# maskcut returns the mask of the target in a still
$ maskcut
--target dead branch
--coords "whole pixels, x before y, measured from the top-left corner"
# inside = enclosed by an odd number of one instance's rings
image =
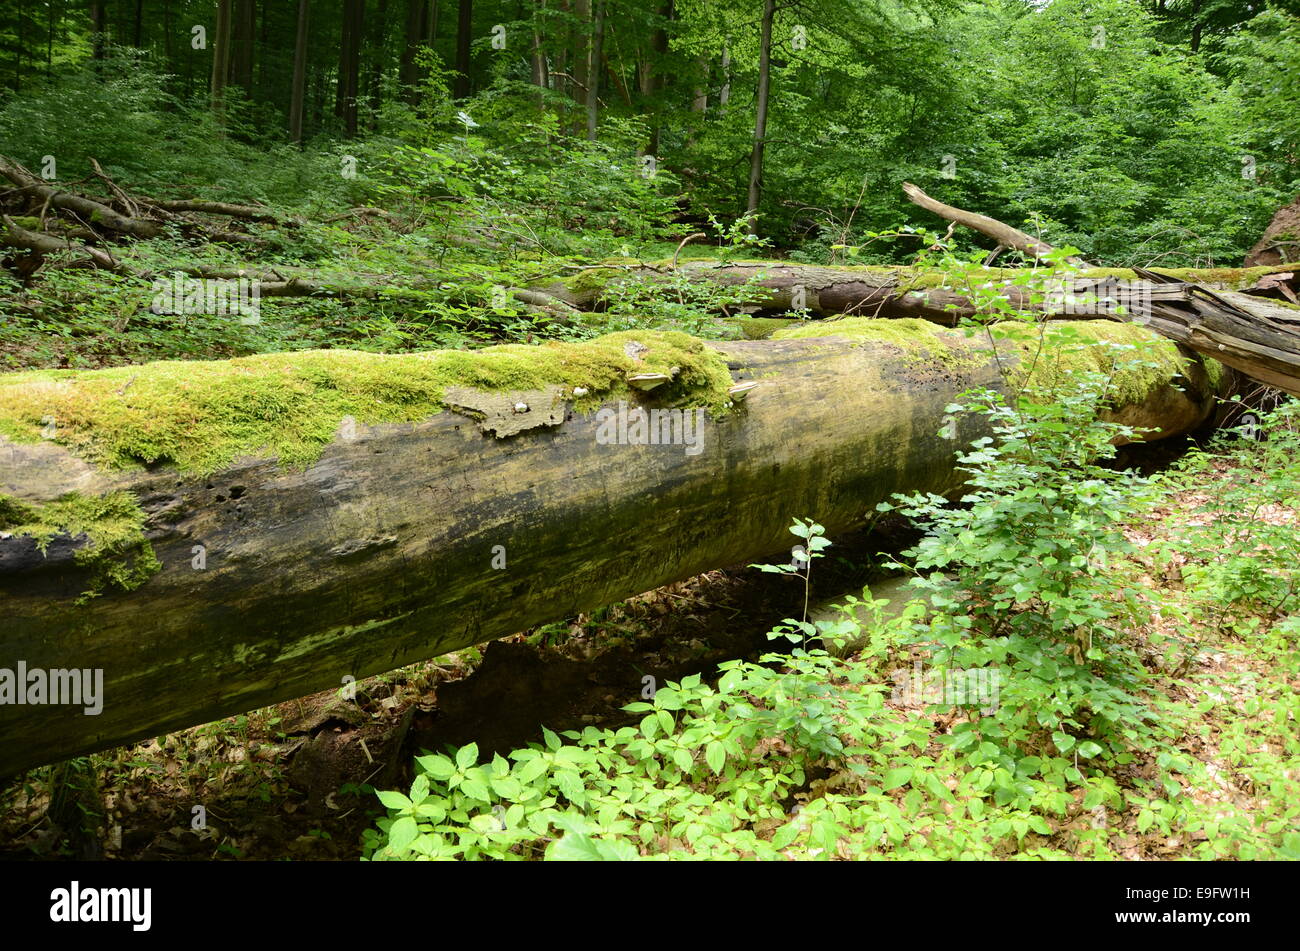
[[[1040,258],[1054,252],[1053,247],[1019,230],[988,216],[956,208],[930,197],[920,188],[910,183],[904,183],[902,187],[905,194],[913,203],[946,219],[974,230],[996,241],[1004,247],[1013,248]],[[1087,262],[1077,257],[1068,257],[1067,262],[1076,267],[1088,267]]]

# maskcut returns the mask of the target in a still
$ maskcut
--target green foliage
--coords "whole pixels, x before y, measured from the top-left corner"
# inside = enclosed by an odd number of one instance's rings
[[[1235,428],[1219,435],[1208,449],[1191,452],[1168,479],[1175,486],[1190,475],[1206,475],[1230,465],[1237,477],[1211,480],[1203,502],[1195,510],[1196,518],[1158,551],[1165,568],[1176,563],[1184,584],[1199,594],[1199,607],[1220,629],[1241,619],[1233,616],[1243,608],[1277,622],[1300,609],[1300,443],[1300,403],[1290,401],[1267,413],[1248,409]]]
[[[635,274],[613,278],[603,289],[599,305],[605,308],[603,313],[583,319],[593,333],[646,327],[681,331],[704,339],[730,339],[739,336],[735,328],[718,322],[717,315],[748,304],[761,288],[762,275],[755,275],[740,285],[724,285],[694,277],[680,270],[674,270],[661,277]]]
[[[725,662],[716,688],[693,675],[659,689],[652,700],[624,708],[642,718],[637,726],[544,734],[544,742],[482,764],[475,744],[416,758],[418,773],[409,793],[379,793],[390,813],[366,837],[366,854],[373,859],[473,859],[798,858],[862,857],[886,853],[921,858],[988,856],[1018,846],[1028,833],[1051,834],[1051,824],[1039,813],[984,803],[990,793],[971,783],[951,788],[941,780],[952,759],[927,755],[927,721],[900,721],[884,704],[885,690],[873,660],[844,661],[800,646],[788,655],[768,654],[758,662]],[[810,798],[806,790],[815,781],[822,794]]]

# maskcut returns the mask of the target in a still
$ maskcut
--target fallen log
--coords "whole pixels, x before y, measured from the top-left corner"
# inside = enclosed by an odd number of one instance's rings
[[[156,199],[145,198],[137,200],[151,207],[174,213],[192,212],[213,215],[219,215],[275,224],[293,224],[293,222],[282,218],[269,209],[262,207],[199,199]]]
[[[1179,296],[1165,298],[1134,318],[1138,322],[1192,350],[1208,355],[1248,376],[1296,396],[1300,396],[1300,307],[1238,293],[1213,293],[1203,288],[1173,282]],[[1148,282],[1158,287],[1169,288],[1170,278],[1138,268],[1138,273]]]
[[[842,268],[769,262],[685,262],[679,267],[693,279],[728,287],[751,286],[755,291],[749,303],[769,312],[804,309],[817,314],[862,314],[883,318],[919,317],[947,326],[982,314],[972,292],[976,284],[999,287],[998,294],[1013,309],[1054,317],[1088,317],[1138,321],[1189,347],[1295,396],[1300,393],[1300,309],[1288,301],[1268,299],[1281,288],[1288,292],[1297,275],[1285,265],[1240,269],[1143,269],[1095,268],[1066,274],[1046,275],[1038,283],[1012,283],[1023,270],[990,268],[958,278],[941,273],[889,267]],[[643,265],[619,269],[608,266],[586,269],[568,280],[543,284],[543,291],[584,309],[594,309],[611,284],[629,273],[648,280],[665,279],[665,269]]]
[[[68,210],[81,216],[86,223],[140,238],[151,238],[160,235],[163,229],[160,223],[146,219],[127,216],[100,202],[45,184],[19,163],[0,156],[0,174],[11,181],[22,191],[54,207]]]
[[[732,289],[748,286],[752,292],[745,304],[769,312],[805,311],[816,316],[920,317],[950,326],[979,313],[967,289],[950,275],[910,267],[805,265],[781,261],[725,261],[695,260],[682,262],[675,270],[690,279]],[[590,266],[564,278],[539,281],[532,286],[583,311],[599,310],[621,281],[667,282],[675,271],[669,262],[629,261]],[[1288,270],[1284,266],[1259,268],[1151,269],[1153,273],[1214,290],[1241,290],[1251,287],[1263,277]],[[1012,283],[1024,270],[1012,268],[990,268],[968,277],[973,282],[1003,284],[1002,294],[1013,308],[1053,314],[1051,303],[1062,298],[1056,294],[1045,302],[1034,298],[1043,294],[1048,278],[1036,286],[1020,286]],[[1072,274],[1069,279],[1075,297],[1082,297],[1099,282],[1140,280],[1130,268],[1089,268]],[[1053,280],[1058,285],[1063,279],[1059,273]]]
[[[102,249],[23,228],[11,216],[3,215],[0,220],[0,246],[29,251],[39,256],[64,252],[73,252],[85,255],[90,266],[120,274],[129,274],[129,269],[110,254]]]
[[[970,386],[1005,386],[997,363],[1014,366],[1029,342],[994,355],[986,342],[921,321],[855,321],[793,330],[803,338],[706,344],[680,334],[628,332],[585,343],[392,356],[328,350],[85,371],[30,371],[0,377],[0,775],[156,735],[303,695],[598,607],[705,570],[754,560],[785,549],[792,517],[814,515],[834,534],[861,525],[876,503],[897,491],[955,490],[954,450],[985,431],[979,417],[958,420],[953,441],[940,435],[951,399]],[[1115,417],[1171,435],[1197,425],[1212,412],[1217,376],[1210,366],[1133,325],[1092,321],[1078,331],[1099,341],[1152,341],[1158,369],[1119,374]],[[33,684],[60,671],[103,675],[95,697],[46,694],[33,705]]]

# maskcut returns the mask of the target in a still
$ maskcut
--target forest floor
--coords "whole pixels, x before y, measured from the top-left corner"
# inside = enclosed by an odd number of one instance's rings
[[[803,592],[788,579],[744,567],[705,574],[585,615],[360,682],[354,700],[329,691],[93,756],[102,816],[90,822],[99,855],[122,859],[356,859],[362,833],[384,814],[373,790],[409,786],[413,755],[475,741],[482,754],[504,753],[540,739],[540,723],[559,731],[634,722],[621,707],[642,697],[644,686],[712,672],[720,660],[760,655],[768,628],[798,610]],[[1265,604],[1207,606],[1194,578],[1198,552],[1180,550],[1187,527],[1212,526],[1216,517],[1204,510],[1225,483],[1243,484],[1266,475],[1244,464],[1237,458],[1208,457],[1183,475],[1156,510],[1124,530],[1139,551],[1131,564],[1155,606],[1149,626],[1130,632],[1162,695],[1191,714],[1160,757],[1186,756],[1200,764],[1199,779],[1163,800],[1139,794],[1140,781],[1160,775],[1156,758],[1140,757],[1112,774],[1125,796],[1122,809],[1087,804],[1079,788],[1049,837],[1031,833],[1023,840],[1082,858],[1171,859],[1201,856],[1207,833],[1198,823],[1183,827],[1186,810],[1248,825],[1243,840],[1282,835],[1283,852],[1300,850],[1295,804],[1300,802],[1300,751],[1297,734],[1300,658],[1295,629]],[[57,859],[70,853],[68,837],[45,816],[50,790],[48,767],[0,791],[0,857]],[[908,539],[896,528],[840,540],[817,580],[818,596],[859,592],[881,547],[897,551]],[[1275,529],[1295,526],[1295,508],[1264,503],[1252,516]],[[934,736],[952,728],[952,717],[933,717]],[[897,705],[900,718],[926,716]]]

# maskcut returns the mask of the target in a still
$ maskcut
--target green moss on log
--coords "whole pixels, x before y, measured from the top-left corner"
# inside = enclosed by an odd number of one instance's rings
[[[1175,343],[1138,324],[1098,320],[1040,322],[1005,322],[994,326],[993,331],[1000,350],[1008,346],[1019,352],[1011,382],[1037,392],[1049,394],[1067,382],[1072,373],[1097,372],[1112,375],[1111,400],[1115,406],[1135,405],[1145,401],[1157,389],[1187,376],[1198,357],[1186,355]]]
[[[723,357],[689,334],[666,331],[626,331],[579,343],[550,343],[540,346],[510,345],[478,350],[389,355],[337,350],[258,355],[225,361],[173,361],[91,371],[27,371],[0,375],[0,434],[21,442],[49,438],[105,469],[163,464],[199,474],[217,471],[243,456],[275,457],[284,466],[302,467],[318,459],[346,416],[365,424],[416,422],[443,411],[445,389],[456,386],[492,391],[535,390],[557,385],[583,388],[588,392],[573,402],[579,410],[591,410],[605,400],[628,395],[627,374],[639,372],[668,372],[674,380],[654,392],[667,405],[706,407],[718,414],[725,409],[732,380]]]
[[[822,321],[812,321],[777,331],[772,339],[794,339],[837,336],[886,344],[897,351],[904,364],[910,367],[929,365],[945,370],[961,372],[986,362],[987,355],[969,345],[961,333],[955,333],[927,320],[916,318],[895,318],[846,317]]]
[[[1004,323],[991,327],[999,352],[1015,358],[1007,366],[1017,368],[1010,374],[1011,385],[1047,392],[1064,383],[1071,374],[1080,371],[1112,372],[1118,364],[1124,367],[1114,374],[1113,391],[1116,406],[1142,403],[1156,387],[1166,385],[1187,374],[1193,361],[1173,342],[1137,324],[1098,320]],[[777,331],[774,340],[836,336],[887,344],[901,352],[906,363],[933,361],[955,370],[988,360],[986,331],[953,331],[925,320],[913,318],[892,319],[857,317],[811,322]],[[1217,386],[1224,368],[1215,361],[1203,360],[1210,382]],[[1040,353],[1039,333],[1046,333]]]
[[[796,326],[788,326],[772,334],[772,339],[801,339],[831,336],[839,336],[890,344],[902,350],[906,358],[915,361],[933,360],[952,365],[969,362],[970,357],[959,333],[955,334],[930,321],[917,318],[896,318],[845,317],[822,321],[809,321]]]
[[[111,589],[129,591],[137,588],[162,567],[144,533],[144,514],[130,492],[122,491],[97,497],[71,493],[46,503],[31,503],[0,494],[0,535],[32,537],[43,553],[55,536],[86,537],[86,544],[75,552],[74,562],[91,570],[91,584],[76,603],[82,603]]]

